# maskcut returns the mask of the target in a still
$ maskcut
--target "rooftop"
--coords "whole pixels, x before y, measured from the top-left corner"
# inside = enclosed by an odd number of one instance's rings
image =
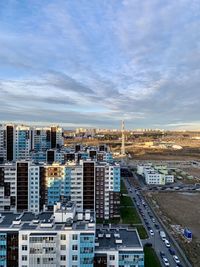
[[[99,251],[106,250],[110,250],[137,249],[138,251],[142,251],[143,247],[139,238],[138,233],[136,229],[121,229],[123,228],[117,229],[111,229],[107,228],[103,229],[102,228],[96,230],[96,238],[95,243],[98,244],[95,249],[95,250]]]
[[[56,220],[53,212],[43,212],[39,214],[35,214],[30,212],[17,213],[11,212],[2,212],[0,219],[0,231],[9,230],[36,230],[48,232],[53,231],[51,230],[57,231],[65,229],[82,230],[90,230],[95,229],[95,220],[92,218],[95,218],[94,212],[87,211],[84,213],[77,213],[73,219],[69,218],[60,222]]]

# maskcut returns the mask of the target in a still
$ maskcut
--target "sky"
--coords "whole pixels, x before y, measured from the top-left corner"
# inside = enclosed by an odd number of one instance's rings
[[[20,121],[32,123],[49,124],[58,123],[66,128],[79,127],[119,128],[121,119],[125,120],[126,128],[196,129],[200,129],[200,0],[94,0],[0,0],[0,121]]]

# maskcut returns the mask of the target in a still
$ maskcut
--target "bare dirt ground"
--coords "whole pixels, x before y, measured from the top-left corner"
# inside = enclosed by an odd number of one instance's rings
[[[200,193],[193,193],[163,192],[161,193],[155,192],[150,194],[151,201],[153,201],[157,208],[158,213],[162,212],[161,217],[168,227],[172,231],[171,225],[180,225],[184,228],[185,227],[190,228],[193,234],[193,239],[191,243],[187,243],[185,239],[181,237],[181,235],[174,232],[174,236],[177,238],[179,243],[184,250],[189,259],[190,259],[195,267],[199,267],[200,257]]]
[[[200,169],[198,168],[190,167],[192,168],[185,168],[182,170],[188,173],[188,174],[193,176],[197,178],[200,178]]]

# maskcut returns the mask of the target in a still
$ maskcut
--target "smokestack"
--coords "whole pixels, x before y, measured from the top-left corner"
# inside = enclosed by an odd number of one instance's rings
[[[124,127],[124,120],[122,120],[121,130],[122,134],[122,138],[121,151],[121,155],[125,155],[125,142]]]

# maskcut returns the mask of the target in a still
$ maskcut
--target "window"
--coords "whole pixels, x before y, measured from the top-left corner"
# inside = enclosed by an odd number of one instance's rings
[[[77,261],[78,260],[78,256],[76,255],[72,255],[72,261]]]
[[[22,235],[22,240],[27,240],[27,235]]]
[[[60,258],[61,261],[66,261],[66,256],[65,255],[61,255]]]
[[[115,255],[110,255],[110,260],[115,260]]]
[[[27,245],[22,245],[22,249],[23,251],[27,251]]]
[[[72,250],[74,251],[78,250],[78,246],[76,245],[72,245]]]
[[[61,245],[60,248],[60,250],[66,250],[66,245]]]
[[[77,234],[73,234],[72,236],[72,240],[78,240],[78,235]]]
[[[22,261],[27,261],[27,255],[22,255]]]
[[[66,235],[62,234],[61,234],[60,238],[62,239],[60,240],[66,240]]]

